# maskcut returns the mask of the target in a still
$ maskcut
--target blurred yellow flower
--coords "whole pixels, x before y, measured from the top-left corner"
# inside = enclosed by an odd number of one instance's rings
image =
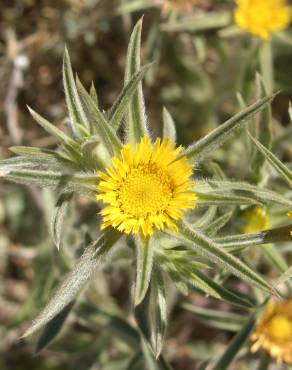
[[[102,201],[108,205],[100,212],[103,216],[103,223],[102,228],[112,226],[123,232],[136,234],[141,232],[145,237],[153,234],[153,228],[164,229],[165,225],[169,228],[174,230],[178,229],[173,221],[180,220],[183,216],[183,210],[195,206],[196,195],[189,191],[194,183],[189,179],[192,175],[192,165],[184,158],[177,158],[183,147],[175,148],[175,144],[167,138],[162,141],[158,138],[152,146],[149,137],[145,136],[133,151],[131,144],[126,144],[121,151],[120,158],[112,157],[112,167],[107,168],[107,173],[103,172],[99,174],[100,181],[97,188],[98,192],[97,199]]]
[[[269,228],[270,222],[269,223],[269,218],[266,212],[262,207],[258,206],[257,206],[252,209],[247,211],[245,215],[245,220],[246,218],[247,223],[243,229],[244,234],[245,233],[249,233],[258,232]]]
[[[237,6],[235,13],[235,21],[239,27],[265,40],[268,40],[271,34],[276,31],[284,29],[288,26],[291,20],[291,9],[285,0],[236,0]]]
[[[279,302],[269,301],[264,311],[258,321],[254,332],[251,338],[254,343],[251,349],[252,352],[256,352],[260,347],[268,351],[272,357],[276,358],[277,362],[280,363],[286,362],[288,364],[292,364],[292,299]]]

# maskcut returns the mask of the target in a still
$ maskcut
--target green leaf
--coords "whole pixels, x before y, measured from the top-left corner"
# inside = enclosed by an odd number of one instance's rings
[[[9,148],[10,151],[18,155],[23,156],[36,158],[41,159],[49,159],[66,160],[70,160],[69,158],[65,158],[61,153],[56,152],[56,151],[43,148],[34,147],[22,146],[13,146]]]
[[[231,211],[229,212],[227,212],[221,216],[217,218],[212,222],[211,221],[207,227],[203,229],[205,234],[211,236],[215,235],[216,233],[228,223],[232,216],[233,212]]]
[[[292,278],[292,266],[290,267],[279,277],[274,285],[275,287],[279,286],[279,285],[284,283],[290,279]]]
[[[69,113],[70,121],[72,130],[75,137],[79,136],[78,124],[85,125],[88,129],[90,126],[85,113],[79,96],[77,90],[74,79],[71,65],[70,58],[67,48],[65,48],[63,62],[63,81],[65,93],[66,101]]]
[[[12,169],[7,166],[3,166],[2,169],[0,163],[0,177],[3,177],[11,181],[27,185],[35,185],[43,187],[48,187],[58,189],[64,192],[70,192],[75,191],[90,196],[96,192],[96,187],[97,179],[96,175],[91,175],[84,173],[68,173],[68,174],[61,172],[45,170],[45,171],[40,170],[36,170],[28,168],[20,169]]]
[[[213,180],[196,180],[195,186],[193,190],[203,193],[209,193],[217,194],[224,193],[224,195],[231,194],[233,193],[240,196],[243,196],[254,199],[261,203],[265,203],[270,202],[276,203],[287,206],[292,206],[292,202],[288,199],[282,195],[268,189],[258,187],[244,182],[229,181]]]
[[[252,332],[256,322],[256,316],[257,315],[253,314],[251,316],[240,332],[235,336],[226,350],[212,368],[212,370],[227,370],[233,361],[235,357],[239,351],[248,339],[250,336]]]
[[[51,135],[57,138],[61,143],[69,145],[71,147],[76,148],[77,143],[68,136],[66,134],[51,123],[41,116],[28,106],[28,109],[30,113],[36,122]]]
[[[50,344],[52,340],[56,337],[62,328],[67,318],[71,311],[74,304],[74,301],[72,301],[60,312],[47,323],[44,328],[37,342],[34,353],[35,355],[39,353]]]
[[[274,87],[274,70],[273,53],[273,49],[272,45],[270,41],[266,41],[268,42],[263,42],[260,44],[259,51],[259,61],[261,74],[263,77],[263,82],[268,94],[272,94]]]
[[[220,11],[222,12],[211,12],[205,13],[199,16],[198,15],[179,18],[175,18],[175,21],[170,21],[161,25],[161,30],[171,32],[183,32],[181,31],[190,32],[201,32],[206,30],[210,30],[224,27],[230,24],[232,20],[232,16],[230,12],[226,12]]]
[[[232,331],[238,332],[246,321],[245,317],[239,314],[234,313],[227,311],[221,311],[204,308],[195,306],[187,303],[183,303],[182,306],[183,308],[192,313],[208,326],[223,330]]]
[[[140,81],[138,85],[137,91],[132,98],[129,108],[128,112],[127,123],[127,129],[128,141],[133,145],[140,141],[140,139],[148,133],[145,112],[145,105],[143,95],[142,87],[142,83]],[[141,18],[137,23],[132,33],[128,47],[127,56],[127,60],[125,74],[125,86],[131,79],[140,69],[140,50],[141,40],[142,22]]]
[[[151,316],[152,322],[151,329],[151,340],[152,348],[156,358],[159,357],[163,347],[167,324],[167,312],[166,289],[165,284],[162,273],[157,266],[154,271],[153,282],[151,289],[151,294],[152,306],[154,307],[153,312]]]
[[[90,95],[95,104],[98,106],[98,97],[96,89],[94,84],[92,80],[92,83],[90,89]]]
[[[196,163],[202,161],[205,157],[211,153],[225,142],[234,132],[237,129],[252,118],[256,114],[270,104],[273,99],[275,95],[267,97],[261,99],[256,102],[232,117],[227,121],[215,129],[206,136],[201,139],[190,146],[181,153],[180,153],[179,157],[185,156],[190,159],[193,159]]]
[[[252,136],[259,140],[263,145],[270,149],[272,144],[272,117],[271,106],[268,105],[260,114],[255,121],[254,128],[251,132]],[[257,151],[255,146],[250,142],[249,137],[247,139],[249,144],[252,148],[254,155],[251,162],[251,168],[257,183],[261,181],[261,170],[265,162],[265,156],[261,152]],[[268,94],[266,86],[261,76],[257,73],[256,78],[257,97],[266,96],[271,93],[268,88]],[[249,135],[248,126],[247,126],[247,137]]]
[[[135,317],[141,332],[150,346],[155,358],[158,358],[162,350],[166,330],[167,320],[167,315],[166,292],[164,280],[158,266],[155,266],[149,288],[144,298],[140,304],[135,307]]]
[[[196,252],[201,255],[206,257],[214,263],[217,263],[228,270],[236,276],[246,281],[259,287],[265,291],[271,293],[273,289],[272,286],[240,260],[224,250],[224,249],[210,239],[205,236],[196,230],[192,230],[186,223],[180,222],[179,227],[181,232],[176,236],[189,243],[187,244]]]
[[[57,170],[66,169],[68,172],[68,168],[71,169],[64,162],[50,155],[45,157],[46,156],[18,156],[2,160],[0,160],[0,170],[3,174],[8,173],[14,170],[31,169],[40,170],[44,170],[57,169]]]
[[[188,280],[189,284],[192,284],[196,286],[202,291],[207,294],[215,298],[223,301],[228,302],[233,305],[248,308],[255,306],[248,296],[240,295],[227,288],[223,287],[222,284],[218,284],[213,278],[211,278],[198,269],[192,268],[192,269],[192,276],[191,274],[192,281]]]
[[[283,179],[288,184],[291,189],[292,187],[292,171],[289,170],[276,156],[265,147],[257,140],[251,136],[250,137],[252,140],[256,145],[260,152],[264,155],[267,160],[279,174]]]
[[[61,194],[61,195],[58,200],[55,208],[52,220],[52,234],[54,242],[58,250],[59,250],[61,243],[61,241],[64,217],[65,217],[70,201],[73,195],[72,193],[64,193],[66,194]]]
[[[95,305],[93,306],[87,302],[83,302],[76,307],[77,314],[81,317],[86,317],[91,320],[95,321],[97,318],[105,329],[105,330],[115,335],[132,348],[136,349],[140,347],[140,336],[138,330],[131,325],[122,317],[114,313],[106,311],[100,308]]]
[[[256,200],[251,198],[233,195],[211,194],[213,193],[200,193],[196,191],[197,192],[195,192],[198,197],[198,205],[230,205],[251,205],[258,204],[260,203]]]
[[[168,110],[164,107],[163,110],[163,138],[164,138],[168,137],[172,142],[176,143],[177,138],[176,131],[175,123],[171,115]]]
[[[161,354],[156,360],[153,355],[148,343],[147,343],[145,339],[141,338],[141,343],[142,351],[143,353],[146,366],[145,368],[148,370],[173,370],[171,366]]]
[[[193,222],[191,222],[192,227],[198,228],[199,229],[203,229],[207,227],[212,222],[216,215],[217,211],[217,206],[211,206],[209,207],[208,207],[206,212],[201,216]]]
[[[150,282],[153,262],[154,250],[154,244],[151,238],[146,238],[142,236],[142,237],[137,238],[136,244],[137,252],[137,268],[135,290],[135,297],[134,302],[136,307],[140,302],[141,303],[147,291]]]
[[[85,250],[73,269],[57,289],[54,295],[45,307],[31,324],[22,337],[27,337],[48,323],[66,307],[69,303],[73,301],[88,281],[94,276],[94,272],[104,263],[108,253],[111,248],[120,237],[120,235],[112,230],[109,230],[101,235],[101,236],[88,247]]]
[[[230,252],[234,253],[235,252],[241,251],[246,248],[253,246],[262,245],[271,243],[284,242],[291,242],[291,237],[290,232],[292,225],[282,227],[261,231],[262,232],[233,235],[225,236],[227,237],[216,238],[215,242],[226,249]]]
[[[141,81],[144,77],[146,73],[152,65],[151,62],[143,67],[138,71],[132,75],[130,79],[124,87],[121,93],[110,110],[109,115],[109,124],[116,130],[118,129],[127,110],[128,110],[133,96],[136,92],[139,85]]]
[[[78,92],[82,101],[90,115],[91,126],[92,124],[100,140],[103,144],[107,150],[111,157],[112,156],[119,153],[122,147],[122,144],[117,135],[114,129],[109,124],[106,120],[103,114],[99,109],[94,101],[83,86],[77,77],[77,86]]]

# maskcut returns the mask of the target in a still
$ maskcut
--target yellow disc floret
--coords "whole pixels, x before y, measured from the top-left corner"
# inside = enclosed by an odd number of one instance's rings
[[[285,0],[237,0],[237,7],[235,11],[235,21],[239,27],[265,40],[269,39],[271,33],[284,29],[288,26],[291,20],[291,9]]]
[[[276,358],[278,363],[282,363],[285,362],[292,365],[292,300],[286,300],[279,302],[275,302],[270,300],[265,310],[259,319],[254,333],[251,340],[255,341],[252,347],[253,352],[257,351],[261,347],[268,351],[272,357]]]
[[[100,181],[97,187],[98,192],[97,199],[108,205],[101,211],[103,218],[102,228],[112,226],[125,233],[141,233],[145,236],[152,235],[154,227],[162,230],[165,226],[171,229],[176,230],[175,221],[183,218],[183,211],[195,206],[196,196],[191,190],[194,183],[190,180],[192,173],[192,167],[186,158],[178,158],[178,154],[182,151],[181,146],[175,149],[175,145],[167,138],[162,141],[158,138],[153,146],[146,135],[134,150],[130,144],[125,145],[122,149],[119,157],[112,158],[112,166],[106,169],[106,173],[99,173]]]

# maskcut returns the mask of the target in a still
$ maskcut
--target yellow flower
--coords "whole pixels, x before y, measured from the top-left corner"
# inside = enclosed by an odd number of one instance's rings
[[[249,233],[258,232],[269,228],[269,224],[270,224],[268,215],[267,215],[265,210],[261,207],[257,206],[253,208],[253,209],[246,212],[245,217],[247,221],[247,223],[243,229],[244,234],[245,233]]]
[[[271,300],[268,302],[267,306],[259,319],[254,333],[251,338],[255,342],[250,350],[255,353],[260,347],[268,351],[272,357],[276,358],[277,362],[281,363],[285,362],[292,365],[292,299],[279,302],[275,302]]]
[[[239,27],[265,40],[269,39],[271,33],[284,29],[289,25],[291,18],[291,8],[287,4],[286,0],[237,0],[237,7],[235,11],[235,21]]]
[[[190,179],[192,172],[192,167],[185,157],[177,159],[178,154],[182,151],[182,147],[175,148],[174,144],[167,138],[162,141],[158,138],[153,146],[148,137],[144,136],[133,151],[131,144],[126,144],[122,149],[119,157],[112,158],[112,166],[106,169],[107,173],[103,172],[99,174],[100,181],[97,187],[98,192],[97,199],[102,201],[108,205],[101,212],[103,219],[102,229],[111,226],[125,233],[141,233],[145,236],[153,235],[153,227],[163,230],[165,226],[173,230],[177,229],[175,222],[183,217],[183,210],[195,206],[196,195],[190,191],[194,183]]]
[[[290,211],[289,213],[288,211],[288,215],[291,219],[292,217],[292,211]],[[292,229],[290,233],[292,236]]]

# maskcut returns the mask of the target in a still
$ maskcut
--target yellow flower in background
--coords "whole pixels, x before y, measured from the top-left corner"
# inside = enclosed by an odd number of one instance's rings
[[[269,228],[270,223],[269,218],[266,212],[262,207],[258,206],[257,206],[252,209],[247,211],[245,215],[245,220],[246,218],[247,223],[243,229],[244,234],[245,233],[249,233],[258,232]]]
[[[269,301],[264,311],[258,321],[254,332],[251,339],[255,342],[250,350],[255,353],[260,348],[267,350],[272,357],[276,358],[277,362],[280,363],[286,362],[288,364],[292,364],[292,299],[279,302]]]
[[[269,39],[271,33],[284,29],[288,26],[291,20],[291,9],[286,1],[287,0],[236,0],[237,6],[235,13],[235,21],[238,26],[246,31],[251,33],[265,40]]]
[[[190,179],[192,175],[192,165],[184,158],[177,159],[178,154],[182,151],[182,146],[175,149],[175,145],[167,138],[162,141],[158,138],[152,146],[149,138],[145,135],[135,149],[128,143],[122,149],[119,157],[112,158],[112,167],[107,168],[105,172],[99,174],[100,181],[97,188],[98,192],[97,199],[102,201],[108,205],[101,212],[103,219],[102,229],[111,226],[125,233],[142,233],[145,237],[153,234],[153,227],[162,230],[166,226],[171,229],[176,230],[175,222],[183,217],[183,211],[195,206],[196,195],[190,191],[194,183]]]

